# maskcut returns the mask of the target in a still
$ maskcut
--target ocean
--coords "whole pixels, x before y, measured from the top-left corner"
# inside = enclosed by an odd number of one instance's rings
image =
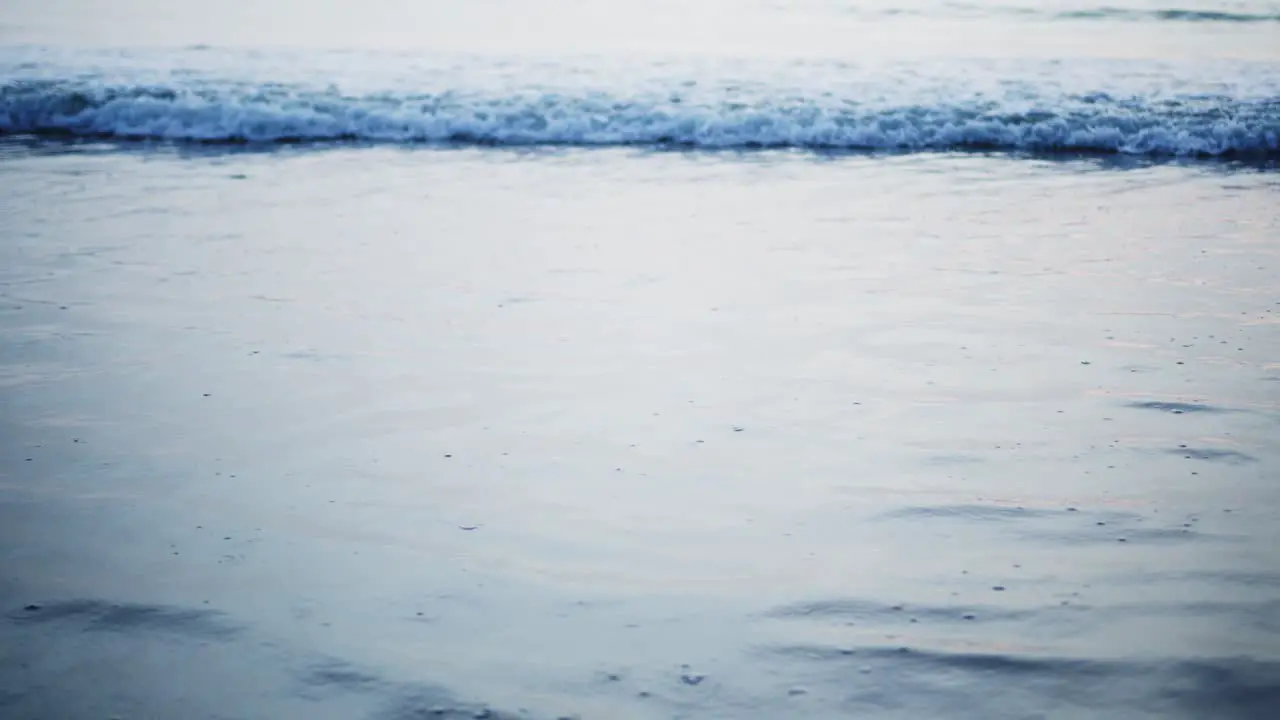
[[[787,0],[160,1],[7,0],[0,10],[0,718],[7,720],[208,720],[1029,718],[1270,720],[1280,716],[1280,2]]]

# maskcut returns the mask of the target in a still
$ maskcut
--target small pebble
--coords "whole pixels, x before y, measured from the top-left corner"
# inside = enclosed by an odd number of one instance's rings
[[[993,592],[994,591],[1004,591],[1007,589],[1003,586],[1001,586],[997,585],[992,587]]]
[[[705,679],[705,675],[689,674],[683,674],[679,677],[683,683],[687,685],[694,686],[701,684]]]
[[[32,612],[40,610],[41,606],[37,604],[29,604],[24,607],[24,610]]]

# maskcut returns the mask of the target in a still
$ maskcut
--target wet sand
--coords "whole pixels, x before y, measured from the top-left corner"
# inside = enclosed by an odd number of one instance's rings
[[[621,718],[930,717],[1270,718],[1280,703],[1280,299],[1275,174],[1196,164],[1122,168],[971,156],[810,158],[781,153],[723,156],[615,152],[530,154],[366,149],[205,154],[48,146],[10,148],[0,165],[5,241],[0,248],[0,716],[7,718]]]

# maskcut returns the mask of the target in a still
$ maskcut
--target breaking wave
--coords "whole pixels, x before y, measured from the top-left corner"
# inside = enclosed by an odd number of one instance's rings
[[[0,83],[0,133],[206,143],[267,143],[338,142],[507,146],[661,146],[716,149],[773,148],[918,151],[985,150],[1037,153],[1076,152],[1163,156],[1279,156],[1280,152],[1280,98],[1240,98],[1218,95],[1119,97],[1104,93],[1002,99],[976,95],[911,102],[839,97],[829,91],[810,96],[758,90],[745,94],[731,86],[689,90],[686,84],[629,93],[586,90],[509,90],[350,94],[274,84],[216,83],[112,84],[96,80],[28,79]]]

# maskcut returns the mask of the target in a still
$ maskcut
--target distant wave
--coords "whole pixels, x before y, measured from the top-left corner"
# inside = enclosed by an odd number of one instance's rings
[[[1180,9],[1176,8],[1164,9],[1151,9],[1108,7],[1058,12],[1055,17],[1066,19],[1111,19],[1140,21],[1145,20],[1195,22],[1259,23],[1280,22],[1280,13],[1257,13]]]
[[[686,92],[683,86],[623,95],[599,91],[448,91],[429,94],[380,93],[356,96],[270,84],[108,84],[97,81],[43,79],[0,82],[0,134],[29,134],[207,143],[263,143],[336,142],[461,144],[496,146],[663,146],[693,148],[775,148],[919,151],[982,150],[1039,153],[1071,152],[1166,156],[1280,156],[1280,98],[1246,100],[1220,96],[1163,97],[1153,100],[1104,94],[1018,98],[1017,103],[981,97],[892,103],[885,101],[867,103],[823,93],[812,97],[757,91],[745,96],[732,87]]]
[[[905,16],[963,16],[967,17],[1016,16],[1032,19],[1053,20],[1093,20],[1152,21],[1218,23],[1267,23],[1280,22],[1280,8],[1270,7],[1247,11],[1212,10],[1172,7],[1164,8],[1104,6],[1083,6],[1067,9],[1014,5],[993,5],[981,3],[955,2],[929,9],[901,8],[857,11],[868,15]]]

